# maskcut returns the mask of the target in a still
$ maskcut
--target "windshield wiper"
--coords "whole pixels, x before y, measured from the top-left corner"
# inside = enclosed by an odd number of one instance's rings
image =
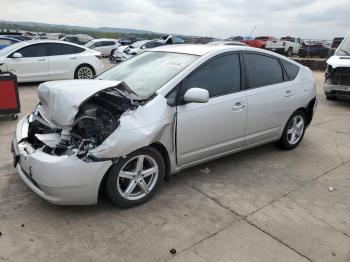
[[[347,51],[339,48],[339,50],[343,52],[347,55],[350,55],[350,52]]]

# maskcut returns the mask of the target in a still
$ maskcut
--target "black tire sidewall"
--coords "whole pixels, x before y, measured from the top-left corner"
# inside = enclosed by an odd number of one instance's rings
[[[296,148],[301,142],[303,139],[306,129],[306,116],[304,112],[300,110],[299,110],[292,114],[292,115],[288,120],[286,124],[282,135],[279,141],[279,144],[282,149],[289,150]],[[288,134],[287,136],[288,128],[293,118],[298,115],[299,115],[303,118],[304,122],[304,127],[302,136],[296,144],[290,144],[288,140]]]
[[[123,207],[131,207],[139,205],[144,203],[151,199],[158,190],[163,181],[165,174],[165,163],[163,158],[161,154],[155,149],[151,147],[147,147],[138,150],[130,154],[125,158],[120,160],[111,167],[107,175],[104,186],[105,188],[105,192],[109,200],[114,204]],[[158,176],[157,181],[154,187],[151,192],[144,197],[140,199],[136,200],[129,200],[120,195],[117,188],[117,182],[119,175],[120,170],[127,161],[136,156],[141,154],[144,155],[148,155],[152,157],[157,163],[158,167]]]

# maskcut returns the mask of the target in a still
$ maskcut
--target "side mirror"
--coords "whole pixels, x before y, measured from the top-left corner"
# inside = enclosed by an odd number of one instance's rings
[[[184,101],[187,102],[201,103],[205,103],[209,101],[209,92],[206,90],[201,88],[197,88],[196,87],[192,88],[189,88],[191,89],[187,90],[184,96]]]
[[[13,58],[23,58],[22,54],[18,52],[17,52],[13,54],[12,57]]]

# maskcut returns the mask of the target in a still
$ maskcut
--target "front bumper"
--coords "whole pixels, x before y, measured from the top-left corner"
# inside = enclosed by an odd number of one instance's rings
[[[324,91],[326,95],[333,96],[341,98],[350,99],[350,84],[349,86],[341,85],[334,85],[329,82],[331,81],[326,81],[324,85]]]
[[[28,120],[25,118],[20,120],[17,126],[16,134],[12,142],[12,148],[14,155],[14,161],[18,174],[27,186],[39,196],[51,203],[61,205],[87,205],[96,204],[98,199],[99,188],[102,180],[107,171],[112,164],[112,161],[94,162],[86,163],[74,155],[70,156],[58,156],[47,154],[40,149],[34,150],[26,140],[28,125]]]

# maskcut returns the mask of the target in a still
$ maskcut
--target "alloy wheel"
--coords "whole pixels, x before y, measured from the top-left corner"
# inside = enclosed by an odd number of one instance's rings
[[[290,144],[293,145],[297,144],[302,137],[304,130],[304,126],[305,126],[303,117],[299,115],[296,115],[290,122],[287,133],[287,139]]]
[[[91,68],[87,67],[83,66],[85,67],[81,67],[78,71],[77,76],[78,74],[78,79],[92,79],[94,75],[94,74]]]
[[[157,163],[155,159],[148,155],[137,155],[129,160],[124,164],[120,170],[117,181],[117,189],[119,194],[128,200],[137,200],[143,198],[150,193],[155,186],[157,182],[159,171]]]

